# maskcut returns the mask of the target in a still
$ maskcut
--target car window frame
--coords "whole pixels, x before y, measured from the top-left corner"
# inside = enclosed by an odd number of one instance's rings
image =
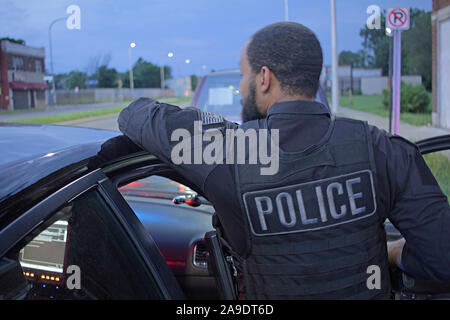
[[[52,218],[57,210],[79,196],[92,190],[97,190],[114,215],[140,256],[161,293],[163,299],[184,299],[184,294],[175,279],[151,236],[145,228],[121,195],[100,168],[73,181],[50,195],[22,214],[0,231],[0,258],[34,237]]]

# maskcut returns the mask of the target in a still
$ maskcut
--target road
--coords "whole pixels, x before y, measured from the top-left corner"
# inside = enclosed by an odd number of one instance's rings
[[[95,117],[85,118],[77,120],[63,122],[57,123],[61,125],[66,125],[82,127],[110,130],[119,131],[117,122],[118,114],[110,114],[102,116]],[[191,103],[183,103],[178,105],[181,107],[184,107],[189,105]]]
[[[119,131],[117,122],[118,114],[112,114],[108,115],[88,118],[58,123],[58,124],[63,125],[67,125],[81,127],[94,128],[99,129]]]

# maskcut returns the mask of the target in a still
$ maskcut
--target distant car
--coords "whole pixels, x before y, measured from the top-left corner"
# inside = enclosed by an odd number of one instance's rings
[[[204,234],[212,229],[211,219],[214,208],[200,195],[195,195],[195,186],[176,173],[171,167],[144,151],[134,151],[117,156],[100,166],[92,162],[105,142],[120,133],[109,131],[50,125],[35,125],[0,123],[0,149],[2,153],[0,160],[0,299],[177,299],[216,299],[221,296],[215,277],[208,272],[208,251],[204,241]],[[426,153],[450,148],[450,135],[417,143],[422,151]],[[80,287],[73,286],[72,277],[78,273],[81,280]],[[388,238],[399,237],[397,230],[387,228]],[[448,292],[442,284],[433,284],[432,290]],[[428,290],[427,283],[416,281],[420,290]],[[401,273],[396,279],[406,279]]]
[[[229,70],[210,72],[201,79],[195,91],[194,96],[192,101],[192,105],[202,110],[218,113],[224,116],[227,120],[240,123],[242,106],[240,101],[241,97],[239,90],[241,78],[240,70],[236,69]],[[319,89],[315,100],[325,105],[330,109],[326,96],[322,88]]]

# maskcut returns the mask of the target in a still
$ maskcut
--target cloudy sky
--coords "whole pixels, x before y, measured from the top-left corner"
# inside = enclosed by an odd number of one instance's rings
[[[135,41],[136,46],[132,51],[133,62],[139,57],[158,64],[169,64],[176,75],[201,74],[206,73],[202,66],[206,65],[206,70],[217,69],[237,68],[240,50],[247,39],[260,28],[268,24],[284,20],[284,0],[72,0],[0,0],[0,38],[5,36],[24,39],[28,45],[46,48],[47,62],[48,67],[48,29],[51,22],[58,18],[67,16],[66,8],[74,4],[81,8],[81,30],[68,30],[64,21],[56,23],[52,29],[54,65],[55,73],[77,70],[86,71],[90,61],[95,57],[110,55],[109,66],[122,72],[128,69],[128,44]],[[365,12],[369,5],[378,5],[383,9],[393,5],[414,7],[430,11],[432,6],[432,0],[337,0],[338,50],[360,50],[362,40],[358,32],[364,26],[369,15]],[[331,43],[330,0],[289,0],[289,20],[302,23],[312,29],[317,35],[322,44],[326,65],[331,63]],[[170,59],[166,55],[173,51],[174,57]],[[185,59],[190,59],[190,64],[184,63]]]

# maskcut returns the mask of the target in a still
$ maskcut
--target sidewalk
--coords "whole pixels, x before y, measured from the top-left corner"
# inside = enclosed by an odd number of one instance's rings
[[[411,125],[400,121],[400,128],[399,135],[400,135],[409,140],[414,142],[436,136],[442,135],[446,135],[450,134],[450,130],[448,130],[431,126],[417,126]],[[373,114],[352,109],[343,107],[339,107],[338,111],[338,115],[341,116],[355,119],[368,121],[368,123],[384,130],[389,131],[389,120],[390,119]],[[442,152],[448,157],[450,157],[450,150]]]
[[[412,141],[417,141],[436,136],[442,135],[446,135],[450,134],[450,130],[448,130],[431,126],[417,126],[411,125],[400,121],[400,130],[399,135],[400,135]],[[368,121],[369,124],[376,126],[389,132],[389,120],[390,119],[373,114],[352,109],[343,107],[339,107],[338,111],[338,115],[345,117]]]

